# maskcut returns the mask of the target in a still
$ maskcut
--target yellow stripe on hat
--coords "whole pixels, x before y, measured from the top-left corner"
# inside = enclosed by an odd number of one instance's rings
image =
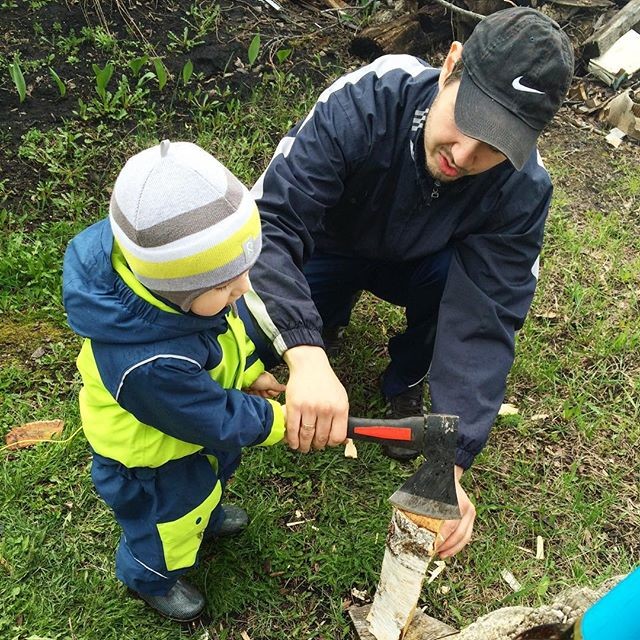
[[[144,278],[165,279],[173,279],[189,277],[215,270],[233,261],[243,253],[243,243],[250,238],[256,238],[261,234],[260,219],[256,207],[254,213],[239,230],[224,241],[200,252],[186,257],[160,263],[144,261],[133,255],[121,244],[121,249],[132,271],[137,275]]]

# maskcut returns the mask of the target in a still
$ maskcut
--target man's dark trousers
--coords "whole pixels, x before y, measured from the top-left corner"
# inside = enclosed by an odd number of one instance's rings
[[[382,391],[387,398],[398,395],[423,379],[426,375],[432,359],[439,308],[453,250],[448,248],[425,258],[409,262],[395,262],[343,256],[316,251],[304,267],[304,274],[309,284],[313,300],[327,330],[348,325],[352,309],[361,291],[367,291],[388,302],[405,308],[407,326],[404,332],[391,338],[388,345],[391,361],[383,376]],[[278,362],[262,334],[256,329],[242,300],[238,308],[247,330],[267,368],[274,366]]]

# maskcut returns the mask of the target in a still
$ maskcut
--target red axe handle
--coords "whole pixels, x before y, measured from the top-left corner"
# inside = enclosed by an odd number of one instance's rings
[[[398,419],[377,419],[361,418],[350,416],[348,420],[347,437],[352,439],[376,442],[380,444],[390,444],[423,451],[425,432],[425,416],[420,416]]]

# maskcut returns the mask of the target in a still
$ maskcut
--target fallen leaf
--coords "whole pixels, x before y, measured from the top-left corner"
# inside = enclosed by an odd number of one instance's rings
[[[42,357],[45,353],[45,349],[41,346],[36,349],[31,355],[30,358],[36,360]]]
[[[509,415],[514,415],[519,414],[519,410],[516,406],[512,404],[506,403],[507,404],[502,404],[499,410],[498,415],[504,416]]]
[[[246,631],[242,630],[241,633],[242,640],[251,640],[250,636],[249,635]]]
[[[15,449],[28,447],[44,440],[49,440],[62,433],[64,425],[64,420],[38,421],[24,424],[13,428],[6,434],[5,439],[9,449]]]
[[[344,457],[347,458],[358,459],[358,454],[357,449],[352,439],[348,438],[345,443]]]

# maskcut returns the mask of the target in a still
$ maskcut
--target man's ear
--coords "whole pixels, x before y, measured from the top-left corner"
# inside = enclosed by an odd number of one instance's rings
[[[463,46],[459,41],[453,41],[451,45],[448,53],[442,66],[438,82],[440,91],[444,86],[446,79],[450,76],[457,61],[461,58]]]

